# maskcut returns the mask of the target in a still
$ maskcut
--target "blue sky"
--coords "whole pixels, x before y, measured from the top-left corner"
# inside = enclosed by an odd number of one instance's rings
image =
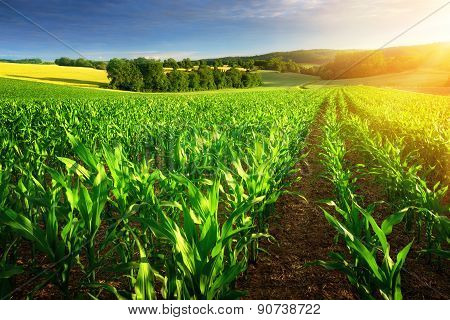
[[[0,0],[0,58],[14,58],[37,57],[49,60],[62,56],[76,57],[77,55],[1,3],[4,1],[91,59],[108,59],[112,57],[125,57],[132,58],[141,56],[161,58],[174,57],[178,59],[188,57],[195,59],[231,55],[246,55],[289,50],[319,48],[374,48],[378,47],[447,1],[437,0],[420,1],[408,0],[374,0],[370,1],[342,0],[275,0],[183,1],[167,0],[163,1],[121,0],[104,1],[66,0]],[[442,10],[393,44],[398,45],[450,41],[450,4]]]

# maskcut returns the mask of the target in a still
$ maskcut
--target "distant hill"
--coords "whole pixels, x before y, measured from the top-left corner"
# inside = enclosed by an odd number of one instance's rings
[[[383,48],[379,50],[358,50],[354,49],[344,50],[321,49],[307,50],[300,50],[285,52],[275,52],[259,55],[243,57],[232,57],[220,58],[224,61],[231,60],[244,61],[250,59],[254,60],[255,65],[261,69],[285,72],[301,73],[316,76],[326,80],[340,79],[359,78],[410,71],[420,68],[434,69],[450,73],[450,43],[435,43],[422,45]]]
[[[298,63],[313,64],[322,64],[327,63],[333,61],[336,53],[341,50],[325,49],[313,49],[309,50],[300,50],[285,52],[273,52],[265,54],[252,56],[234,57],[227,57],[223,58],[224,60],[229,59],[242,59],[265,60],[269,60],[273,58],[280,58],[286,61],[291,60]]]
[[[450,71],[450,41],[445,43],[438,43],[422,45],[411,46],[393,47],[386,48],[382,50],[384,54],[385,58],[414,57],[420,61],[422,67],[437,67],[446,70]]]
[[[397,47],[386,48],[381,50],[371,51],[337,52],[334,61],[330,62],[319,67],[314,70],[313,74],[318,75],[323,79],[333,79],[356,78],[401,72],[412,70],[419,68],[433,68],[443,71],[450,72],[450,43],[442,43],[438,44],[433,44],[413,46]]]
[[[324,49],[313,49],[309,50],[299,50],[283,52],[273,52],[259,55],[249,56],[227,57],[219,58],[224,60],[228,59],[238,59],[269,60],[275,58],[280,58],[285,61],[291,60],[298,63],[322,65],[333,62],[337,54],[343,54],[360,53],[361,55],[370,54],[374,50],[348,49],[344,50]],[[384,54],[385,58],[416,57],[421,60],[427,60],[427,67],[435,66],[448,68],[450,63],[450,43],[436,43],[434,44],[430,44],[410,46],[390,47],[378,50]],[[216,60],[214,59],[206,59],[209,60]]]

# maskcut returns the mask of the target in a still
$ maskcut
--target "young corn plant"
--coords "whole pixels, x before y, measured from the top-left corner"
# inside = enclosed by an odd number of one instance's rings
[[[260,199],[249,198],[230,213],[219,216],[219,197],[220,183],[218,179],[214,180],[205,194],[189,180],[183,176],[172,173],[171,178],[178,182],[180,187],[186,188],[187,194],[181,197],[181,204],[175,202],[173,205],[180,208],[183,214],[183,219],[177,221],[171,218],[160,209],[156,212],[156,218],[145,219],[136,218],[145,228],[149,228],[158,240],[167,241],[171,248],[171,252],[166,260],[165,269],[164,284],[161,294],[165,299],[211,299],[239,297],[242,293],[233,289],[233,285],[239,275],[245,270],[247,265],[246,257],[242,254],[249,238],[239,236],[244,232],[249,232],[252,227],[251,218],[238,222]]]
[[[323,163],[326,169],[326,174],[335,187],[337,202],[332,201],[328,202],[340,216],[336,217],[324,210],[325,217],[336,230],[339,236],[343,239],[348,250],[348,255],[335,252],[330,253],[331,261],[316,261],[311,264],[323,266],[328,269],[338,270],[346,274],[351,284],[355,286],[362,297],[368,299],[373,299],[378,296],[387,299],[402,299],[400,273],[412,243],[410,243],[398,253],[396,263],[390,256],[390,247],[386,236],[390,234],[394,225],[398,223],[403,219],[404,211],[393,214],[384,220],[380,228],[372,216],[375,206],[371,205],[366,210],[357,203],[358,198],[354,193],[356,179],[352,178],[344,163],[345,147],[340,135],[341,128],[337,121],[335,108],[330,107],[325,115],[324,137],[322,144]],[[378,258],[379,253],[383,257],[381,263]]]
[[[259,237],[266,236],[268,220],[275,202],[290,181],[293,166],[309,126],[323,101],[324,95],[301,90],[289,92],[210,95],[156,97],[152,99],[45,99],[38,101],[0,100],[0,163],[2,170],[0,197],[0,243],[2,254],[1,271],[10,270],[24,254],[20,249],[31,247],[31,259],[25,259],[24,270],[33,272],[45,269],[39,288],[51,280],[61,289],[66,297],[75,297],[68,287],[114,291],[104,278],[105,272],[115,272],[116,276],[129,278],[129,287],[116,291],[122,298],[139,299],[170,298],[219,298],[240,296],[233,287],[236,277],[247,268],[250,254],[256,258]],[[75,267],[86,275],[76,283],[71,282]],[[214,194],[220,199],[218,209],[213,204]],[[196,204],[196,197],[201,200],[201,206]],[[187,191],[199,189],[199,194]],[[39,265],[43,258],[48,264]]]
[[[450,206],[444,204],[444,198],[447,191],[447,186],[443,187],[438,183],[431,188],[428,187],[426,180],[421,177],[422,166],[413,163],[414,154],[410,153],[405,156],[403,150],[404,146],[401,140],[395,144],[370,130],[367,123],[356,116],[351,116],[347,121],[353,133],[357,133],[360,142],[357,146],[367,157],[372,163],[369,173],[375,176],[383,186],[391,200],[397,208],[409,207],[407,217],[407,226],[410,230],[413,221],[417,226],[417,236],[420,242],[422,235],[422,229],[425,229],[426,248],[422,251],[448,259],[450,255],[448,248],[450,241],[450,221],[447,216],[450,211]]]
[[[360,212],[369,223],[371,230],[368,227],[365,231],[366,237],[360,238],[354,234],[346,226],[345,220],[341,221],[324,210],[325,216],[328,221],[337,231],[339,235],[343,238],[349,253],[349,257],[337,252],[330,253],[331,261],[318,261],[313,264],[322,266],[330,270],[338,270],[346,274],[351,284],[354,285],[360,294],[365,299],[373,299],[377,297],[377,294],[384,299],[393,300],[402,299],[401,284],[401,277],[400,273],[412,244],[412,241],[398,253],[395,262],[390,255],[390,246],[387,240],[387,235],[389,235],[394,225],[402,220],[404,212],[394,214],[385,219],[380,227],[373,218],[370,210],[359,207]],[[382,255],[382,261],[378,261],[378,254]]]
[[[268,223],[275,203],[283,193],[287,193],[286,189],[293,182],[292,178],[297,170],[294,167],[296,159],[301,159],[301,157],[296,157],[290,153],[289,145],[290,141],[287,137],[283,137],[281,133],[272,128],[269,137],[260,142],[255,142],[253,147],[246,150],[246,155],[242,159],[238,158],[237,154],[245,154],[242,152],[234,153],[234,159],[232,163],[234,170],[230,172],[226,167],[222,167],[226,180],[226,194],[228,202],[231,208],[234,208],[249,197],[264,199],[251,209],[251,216],[256,228],[252,238],[249,254],[251,262],[256,262],[259,249],[259,239],[262,237],[269,237]]]
[[[13,232],[30,241],[38,251],[46,256],[54,270],[44,270],[40,287],[51,281],[55,283],[62,291],[65,297],[69,297],[69,280],[71,269],[80,253],[83,245],[83,238],[80,232],[80,225],[79,221],[70,210],[65,211],[68,208],[57,206],[58,202],[62,195],[61,188],[57,186],[49,190],[42,190],[43,210],[42,214],[45,221],[43,229],[37,224],[33,223],[28,217],[11,209],[4,208],[0,208],[0,222],[10,228]],[[60,216],[67,216],[62,222],[58,221]],[[56,185],[56,181],[52,182]]]
[[[73,160],[66,158],[59,158],[66,166],[69,175],[63,177],[59,176],[59,181],[66,191],[66,196],[71,206],[72,210],[76,209],[79,214],[81,226],[83,228],[86,239],[86,249],[89,266],[89,270],[88,274],[91,281],[95,281],[95,266],[97,265],[98,255],[95,240],[102,221],[102,214],[109,195],[109,183],[104,166],[97,157],[90,152],[81,142],[77,137],[67,133],[69,140],[73,147],[76,154],[88,168],[87,169]],[[74,180],[77,181],[73,187],[71,182]],[[75,180],[73,175],[77,176]],[[88,189],[85,184],[90,188]]]
[[[14,278],[15,276],[24,272],[23,267],[18,265],[15,263],[10,261],[9,256],[10,250],[14,247],[16,240],[10,244],[2,254],[0,258],[0,299],[10,298],[11,294],[14,289]]]

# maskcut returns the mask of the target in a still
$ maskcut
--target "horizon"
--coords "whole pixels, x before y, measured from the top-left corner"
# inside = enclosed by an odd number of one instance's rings
[[[288,51],[278,51],[265,52],[239,56],[240,55],[230,56],[221,56],[207,57],[195,59],[190,59],[194,61],[197,60],[210,60],[228,58],[244,58],[264,55],[274,53],[281,53],[301,51],[327,50],[334,51],[376,51],[393,48],[415,47],[433,45],[450,45],[450,41],[443,42],[422,43],[410,45],[407,44],[399,46],[391,46],[380,48],[345,48],[341,49],[327,48],[316,48],[296,49]],[[44,62],[54,62],[54,60],[44,60],[43,58],[36,56],[32,56],[14,59],[1,58],[0,54],[0,60],[10,60],[12,61],[26,59],[40,59]],[[174,58],[171,56],[161,58],[143,57],[149,59],[162,60],[170,58]],[[115,56],[111,58],[130,59],[126,57]],[[184,58],[192,58],[187,56],[182,58],[175,60],[180,61]],[[80,58],[78,57],[63,56],[69,58]],[[106,60],[100,60],[103,61],[109,61],[110,59]],[[141,57],[133,57],[132,59]],[[64,57],[62,56],[57,58]]]
[[[6,1],[6,3],[59,38],[91,60],[108,60],[114,57],[127,58],[145,57],[159,59],[174,58],[178,60],[188,57],[194,60],[224,57],[250,56],[276,52],[304,50],[375,50],[395,36],[447,2],[435,0],[426,2],[398,0],[393,3],[385,0],[367,3],[350,0],[340,4],[334,0],[305,1],[301,0],[284,0],[277,2],[272,0],[243,2],[236,0],[226,4],[209,1],[202,3],[195,1],[189,4],[155,1],[148,2],[138,1],[100,1],[94,4],[87,1],[35,1],[28,3],[23,0]],[[8,31],[0,40],[0,59],[39,58],[47,62],[63,56],[74,58],[80,57],[9,8],[0,1],[0,27]],[[449,42],[450,19],[447,19],[450,8],[447,6],[394,42],[388,47],[410,46]]]

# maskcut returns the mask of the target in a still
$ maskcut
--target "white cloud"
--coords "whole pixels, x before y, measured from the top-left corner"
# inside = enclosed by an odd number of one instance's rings
[[[198,52],[194,51],[133,51],[97,51],[83,52],[83,54],[92,59],[96,60],[100,60],[109,59],[115,57],[131,58],[132,59],[140,57],[144,57],[150,59],[162,59],[173,58],[177,60],[189,57],[190,58],[198,58]]]

